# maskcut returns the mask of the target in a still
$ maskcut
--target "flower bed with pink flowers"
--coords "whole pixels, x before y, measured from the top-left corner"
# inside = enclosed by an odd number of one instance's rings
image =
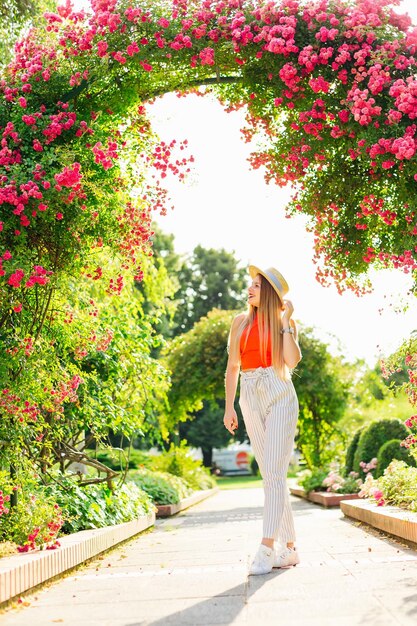
[[[313,491],[307,492],[299,487],[290,487],[290,494],[301,497],[314,503],[319,504],[325,507],[339,506],[342,500],[352,500],[360,498],[357,493],[352,494],[321,492],[317,491]]]

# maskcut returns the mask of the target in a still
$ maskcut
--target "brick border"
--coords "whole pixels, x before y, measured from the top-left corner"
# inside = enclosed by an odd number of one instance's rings
[[[325,507],[331,507],[340,505],[341,501],[350,500],[357,500],[359,497],[357,493],[353,494],[340,494],[328,492],[311,491],[307,493],[307,492],[300,487],[290,487],[291,494],[308,500],[314,503],[319,504]]]
[[[0,559],[0,606],[13,598],[46,581],[76,566],[119,543],[147,529],[155,523],[155,511],[129,522],[97,529],[90,529],[59,537],[60,547],[53,550],[40,550],[29,553],[21,553]]]
[[[379,506],[367,499],[361,499],[357,502],[345,502],[341,503],[341,509],[345,516],[359,520],[387,533],[401,538],[414,544],[417,544],[417,513],[393,506]]]
[[[157,510],[156,517],[158,518],[169,517],[176,514],[180,511],[185,509],[213,495],[219,491],[219,487],[217,486],[210,489],[204,490],[200,490],[181,500],[177,504],[157,505]]]

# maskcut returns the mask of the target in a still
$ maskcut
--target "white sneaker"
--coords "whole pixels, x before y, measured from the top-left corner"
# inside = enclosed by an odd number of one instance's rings
[[[296,548],[287,547],[278,553],[274,551],[275,556],[273,564],[273,568],[283,568],[287,567],[296,566],[300,561],[298,553]]]
[[[271,572],[272,570],[275,556],[275,552],[273,548],[270,548],[263,544],[262,543],[259,547],[249,570],[249,575],[258,575],[267,574]]]

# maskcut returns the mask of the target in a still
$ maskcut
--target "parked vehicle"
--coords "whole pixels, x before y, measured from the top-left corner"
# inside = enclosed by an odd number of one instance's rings
[[[251,446],[248,444],[234,444],[226,448],[218,449],[213,449],[213,462],[220,471],[220,474],[225,475],[229,474],[239,475],[237,474],[247,475],[252,473],[250,463],[253,454]]]

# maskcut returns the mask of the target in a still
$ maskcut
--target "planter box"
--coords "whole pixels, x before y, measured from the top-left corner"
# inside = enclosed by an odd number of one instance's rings
[[[0,559],[0,605],[38,585],[74,567],[121,542],[143,531],[155,523],[155,513],[153,512],[129,522],[97,529],[85,530],[58,538],[61,546],[52,550],[38,550],[27,553],[21,553]]]
[[[213,495],[219,491],[219,487],[215,487],[211,489],[197,491],[189,496],[183,499],[179,502],[175,504],[157,505],[157,510],[156,517],[159,518],[164,517],[168,517],[174,515],[180,511],[198,503],[199,502],[212,495]]]
[[[359,520],[387,533],[411,542],[417,545],[417,514],[394,506],[378,506],[373,502],[368,499],[361,499],[356,502],[345,502],[341,503],[341,509],[344,515]]]
[[[321,505],[326,507],[339,506],[340,502],[346,500],[357,500],[359,497],[357,493],[353,494],[342,494],[338,493],[326,492],[311,491],[308,493],[300,487],[290,487],[290,491],[292,495],[302,497],[310,501]]]

